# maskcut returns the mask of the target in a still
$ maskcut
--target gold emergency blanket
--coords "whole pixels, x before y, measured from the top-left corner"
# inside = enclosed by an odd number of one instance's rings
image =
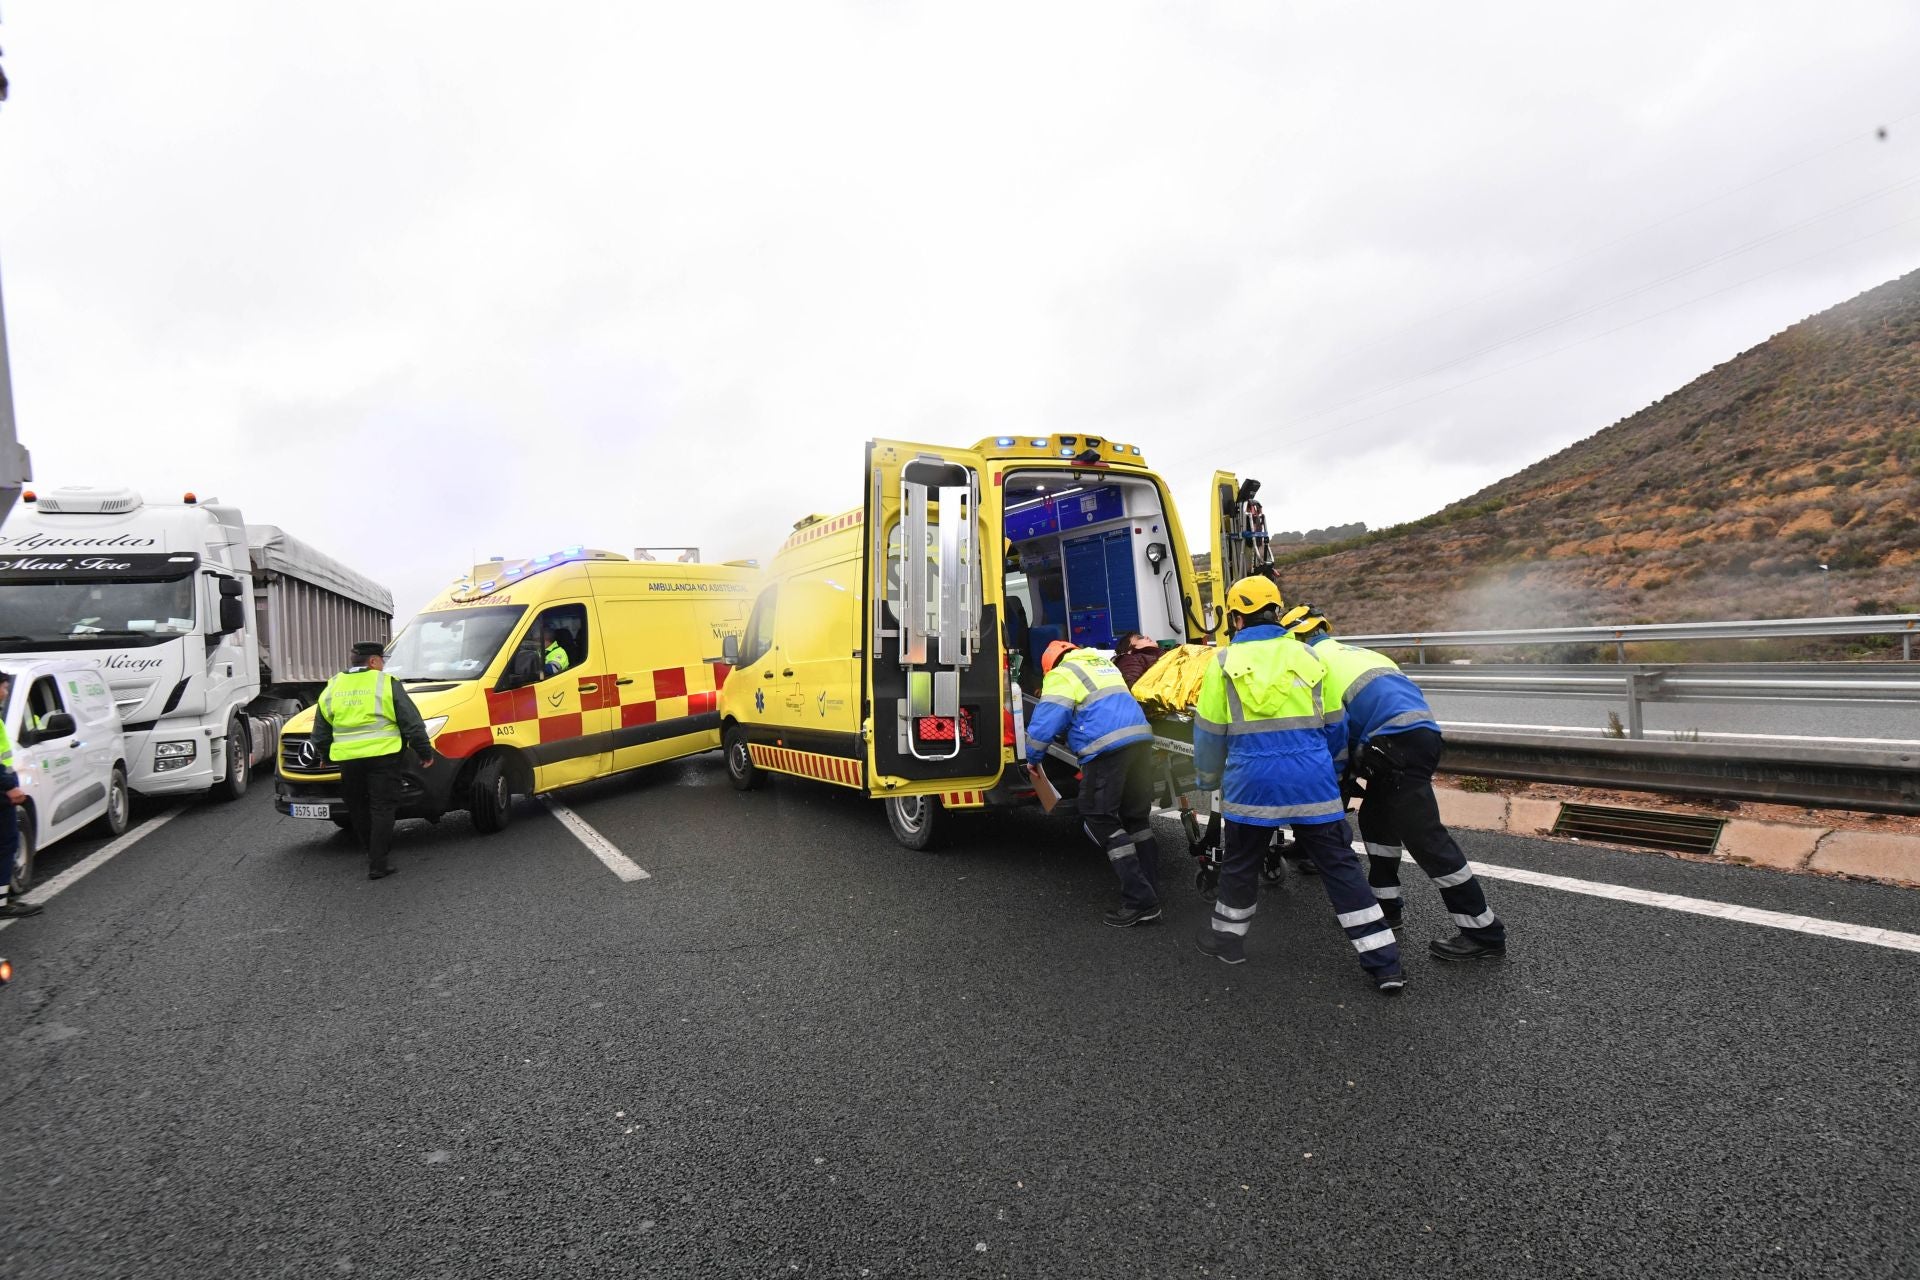
[[[1217,649],[1195,644],[1184,644],[1163,655],[1132,687],[1132,693],[1149,717],[1163,717],[1188,711],[1197,701],[1206,664],[1216,659]]]

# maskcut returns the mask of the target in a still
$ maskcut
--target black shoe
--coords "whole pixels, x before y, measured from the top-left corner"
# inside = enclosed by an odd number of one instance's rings
[[[1463,961],[1504,957],[1506,948],[1504,943],[1488,943],[1470,937],[1464,934],[1456,934],[1452,939],[1435,940],[1430,943],[1430,952],[1435,958],[1450,961]]]
[[[396,873],[397,868],[389,867],[384,868],[369,868],[368,880],[377,880],[391,875]]]
[[[1406,985],[1406,977],[1403,970],[1397,967],[1392,970],[1373,974],[1372,980],[1376,989],[1383,995],[1396,996],[1401,994]]]
[[[1245,963],[1244,940],[1240,935],[1227,933],[1208,927],[1197,936],[1196,942],[1202,952],[1230,965]]]
[[[1155,921],[1161,917],[1162,909],[1157,905],[1145,908],[1136,908],[1125,904],[1104,914],[1103,919],[1107,925],[1118,928],[1126,928]]]
[[[25,918],[39,914],[44,910],[44,906],[40,904],[28,903],[21,901],[11,900],[0,906],[0,918]]]
[[[1317,864],[1307,859],[1289,859],[1289,866],[1296,874],[1304,876],[1316,876],[1321,874]]]
[[[1381,901],[1384,921],[1389,929],[1397,931],[1402,928],[1403,920],[1403,910],[1397,902],[1391,905],[1386,901]]]

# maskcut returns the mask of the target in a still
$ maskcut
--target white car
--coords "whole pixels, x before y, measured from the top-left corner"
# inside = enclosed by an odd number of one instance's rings
[[[0,661],[0,667],[11,679],[11,692],[0,709],[27,804],[18,813],[23,845],[13,873],[13,892],[24,892],[33,885],[35,853],[95,821],[115,836],[127,829],[130,811],[124,737],[111,689],[99,666],[80,660]]]

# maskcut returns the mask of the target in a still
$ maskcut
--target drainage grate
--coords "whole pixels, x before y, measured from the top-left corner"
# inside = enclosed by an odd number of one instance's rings
[[[1563,803],[1551,834],[1669,851],[1704,854],[1713,852],[1725,824],[1725,819],[1673,813],[1572,803]]]

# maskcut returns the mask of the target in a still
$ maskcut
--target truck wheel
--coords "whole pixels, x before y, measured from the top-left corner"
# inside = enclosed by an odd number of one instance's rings
[[[475,772],[469,809],[473,825],[478,832],[489,834],[500,832],[510,824],[512,792],[505,760],[496,753],[483,760]]]
[[[889,824],[896,839],[902,846],[917,851],[927,851],[935,847],[940,828],[938,800],[930,796],[889,797],[884,802]]]
[[[36,867],[35,822],[32,810],[24,807],[16,810],[19,827],[19,847],[9,886],[10,893],[15,899],[33,888]]]
[[[110,777],[105,811],[98,824],[107,834],[117,837],[126,831],[130,822],[130,797],[124,765],[117,764],[113,767]]]
[[[245,727],[240,716],[236,713],[229,717],[226,732],[227,775],[224,779],[214,784],[212,792],[215,799],[225,802],[238,800],[246,794],[251,770],[250,747]]]
[[[744,730],[736,725],[727,730],[724,739],[724,748],[729,779],[736,790],[743,791],[757,789],[765,779],[764,771],[753,763]]]

